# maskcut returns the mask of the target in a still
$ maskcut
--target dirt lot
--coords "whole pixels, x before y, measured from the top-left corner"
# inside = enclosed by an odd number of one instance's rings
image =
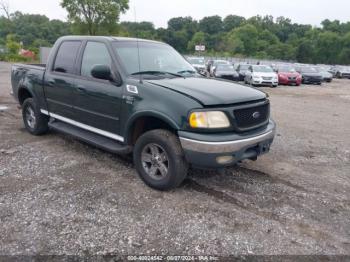
[[[271,152],[255,162],[248,161],[236,167],[220,171],[207,171],[193,170],[181,188],[167,193],[157,192],[145,186],[138,177],[131,162],[82,143],[61,134],[52,132],[42,137],[31,136],[25,131],[19,111],[10,95],[9,64],[0,63],[0,106],[8,106],[7,110],[0,111],[0,254],[157,254],[228,255],[251,254],[350,254],[350,80],[338,80],[322,86],[282,87],[276,89],[262,88],[270,94],[273,117],[278,125],[278,133]]]

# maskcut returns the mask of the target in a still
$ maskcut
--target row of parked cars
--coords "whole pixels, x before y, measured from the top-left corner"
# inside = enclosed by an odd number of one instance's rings
[[[298,86],[302,84],[316,84],[320,85],[324,82],[331,82],[335,78],[346,78],[350,79],[350,67],[342,66],[311,65],[301,64],[282,63],[274,64],[265,64],[259,63],[255,64],[241,63],[236,63],[234,64],[225,60],[206,60],[202,57],[187,57],[188,61],[195,67],[198,72],[209,77],[220,78],[235,81],[242,81],[253,86],[260,86],[267,85],[272,87],[276,87],[279,85],[294,85]]]

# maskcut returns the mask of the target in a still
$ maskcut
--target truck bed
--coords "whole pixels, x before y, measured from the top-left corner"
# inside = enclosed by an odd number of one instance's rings
[[[43,79],[45,72],[46,68],[46,64],[14,64],[12,67],[11,72],[11,76],[12,92],[14,96],[14,97],[18,102],[18,91],[21,86],[25,82],[27,87],[32,88],[33,92],[38,92],[38,87],[41,87],[43,83]]]

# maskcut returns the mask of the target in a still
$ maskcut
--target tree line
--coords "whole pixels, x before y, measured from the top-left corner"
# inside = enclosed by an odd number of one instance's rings
[[[82,1],[70,0],[63,0],[61,4],[68,12],[69,21],[51,20],[44,15],[32,14],[24,14],[20,12],[4,13],[0,17],[0,46],[15,50],[21,47],[37,52],[40,46],[51,46],[59,36],[74,34],[109,35],[137,37],[162,41],[171,45],[180,52],[184,54],[194,54],[195,45],[201,44],[206,46],[205,55],[227,56],[285,60],[296,61],[304,63],[350,64],[350,22],[342,23],[337,20],[332,21],[325,19],[318,28],[309,25],[294,23],[289,19],[284,17],[273,18],[272,16],[255,16],[247,19],[237,15],[230,15],[223,18],[219,16],[209,16],[197,21],[191,17],[178,17],[170,19],[166,28],[157,28],[150,22],[118,22],[120,13],[128,10],[128,0],[105,0],[114,2],[114,7],[104,4],[92,10],[97,10],[101,12],[92,15],[88,5],[83,7],[75,4]],[[102,3],[105,1],[95,1],[95,3]]]

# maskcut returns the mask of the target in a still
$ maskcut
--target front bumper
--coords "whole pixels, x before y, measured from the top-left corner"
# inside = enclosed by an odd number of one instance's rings
[[[269,80],[271,79],[253,79],[252,84],[257,85],[263,85],[276,86],[278,85],[278,81],[276,78],[275,80],[273,79]]]
[[[276,125],[274,121],[270,120],[268,126],[256,132],[244,135],[240,134],[233,134],[213,138],[213,134],[199,135],[198,139],[195,139],[195,134],[181,131],[179,131],[179,135],[182,147],[184,151],[186,159],[189,163],[195,166],[207,168],[218,168],[227,166],[231,166],[242,160],[247,159],[255,160],[260,155],[268,152],[275,136],[276,129]],[[222,159],[228,160],[223,162]],[[206,138],[206,140],[201,140]]]
[[[303,83],[306,84],[321,84],[322,82],[322,78],[316,78],[306,77],[303,79]]]
[[[283,78],[279,78],[279,84],[284,85],[300,85],[301,83],[301,79],[299,78],[300,79],[296,78],[298,79]]]
[[[239,79],[240,79],[238,75],[217,75],[214,77],[227,80],[235,81],[239,81]]]

